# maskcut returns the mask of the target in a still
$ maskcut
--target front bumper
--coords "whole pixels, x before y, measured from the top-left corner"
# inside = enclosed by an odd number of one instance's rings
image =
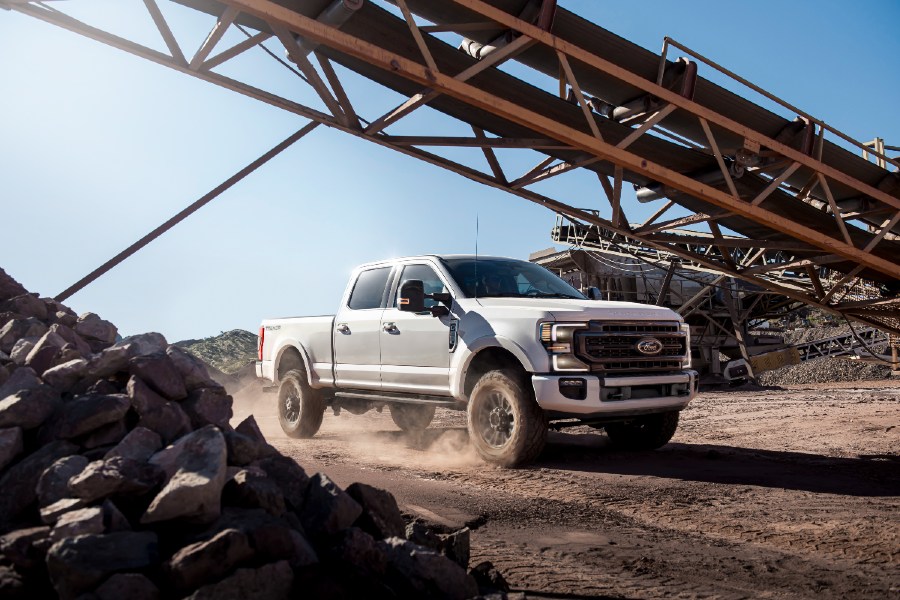
[[[548,418],[626,416],[681,410],[696,396],[699,379],[696,371],[685,370],[680,372],[667,374],[605,377],[585,374],[559,375],[533,375],[532,380],[537,402],[548,414]],[[567,382],[583,379],[586,389],[583,400],[568,397],[561,392],[560,380]]]

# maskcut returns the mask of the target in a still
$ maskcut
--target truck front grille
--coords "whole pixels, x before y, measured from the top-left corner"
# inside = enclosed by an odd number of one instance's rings
[[[688,351],[685,335],[677,322],[591,322],[588,330],[578,332],[575,337],[577,357],[590,366],[592,371],[603,373],[644,372],[651,371],[671,371],[680,369]],[[641,341],[649,342],[652,347],[657,341],[661,347],[659,352],[652,354],[643,353],[637,348]]]

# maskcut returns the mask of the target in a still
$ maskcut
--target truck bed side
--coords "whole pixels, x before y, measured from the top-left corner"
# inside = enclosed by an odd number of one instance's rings
[[[299,356],[308,375],[312,387],[327,387],[333,385],[333,363],[332,336],[334,315],[327,316],[297,317],[264,320],[261,325],[264,335],[261,366],[259,375],[277,384],[279,371],[284,372],[283,361],[294,360]]]

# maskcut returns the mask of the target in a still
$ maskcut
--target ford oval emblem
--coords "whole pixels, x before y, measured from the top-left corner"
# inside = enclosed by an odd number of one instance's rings
[[[663,349],[663,344],[658,339],[649,337],[641,339],[634,345],[638,352],[644,355],[653,356],[660,354]]]

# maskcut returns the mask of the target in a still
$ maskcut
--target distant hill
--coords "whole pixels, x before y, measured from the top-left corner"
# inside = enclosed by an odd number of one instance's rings
[[[235,329],[218,335],[198,340],[192,339],[176,342],[176,345],[181,347],[198,357],[208,364],[222,372],[230,375],[235,374],[257,359],[257,335],[245,330]]]

